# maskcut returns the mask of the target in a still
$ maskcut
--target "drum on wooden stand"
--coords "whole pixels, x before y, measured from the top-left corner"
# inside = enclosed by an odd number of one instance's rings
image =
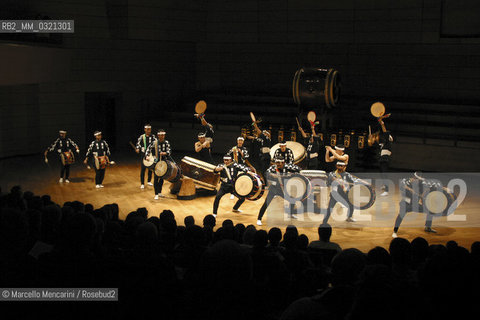
[[[74,163],[75,161],[74,153],[70,151],[66,151],[68,152],[64,152],[60,153],[60,157],[61,159],[62,165],[70,165]]]
[[[424,208],[431,214],[435,216],[445,216],[449,214],[449,210],[452,204],[456,201],[456,195],[450,192],[444,188],[434,188],[434,189],[426,191],[422,196]]]
[[[302,201],[306,199],[310,195],[312,191],[312,187],[309,179],[301,174],[293,174],[283,178],[284,194],[292,200],[297,201]]]
[[[235,180],[234,191],[237,197],[244,198],[254,201],[259,199],[263,196],[265,189],[265,184],[262,178],[258,174],[254,173],[240,173]]]
[[[95,156],[94,160],[95,162],[95,166],[97,170],[105,169],[108,164],[109,161],[107,156]]]
[[[325,171],[321,170],[300,170],[300,174],[306,177],[310,182],[313,188],[312,192],[314,197],[316,206],[320,209],[327,209],[329,200],[329,190],[327,184],[327,175]]]
[[[156,170],[155,169],[155,166],[157,161],[155,157],[152,155],[150,155],[142,159],[143,162],[143,165],[148,169],[152,171]]]
[[[167,160],[161,160],[161,161],[156,162],[154,171],[157,176],[161,178],[170,182],[174,183],[180,180],[181,176],[181,170],[173,161]]]
[[[360,210],[364,210],[370,208],[375,202],[376,198],[376,194],[374,188],[370,185],[362,183],[358,183],[351,186],[347,193],[348,198],[348,202],[353,205],[354,209]]]
[[[220,175],[217,173],[215,171],[216,166],[211,164],[191,157],[185,156],[180,163],[180,167],[183,175],[193,179],[194,183],[198,186],[205,189],[211,190],[215,190],[220,180]]]
[[[306,150],[304,146],[300,143],[293,141],[286,141],[286,146],[291,149],[294,155],[294,164],[295,164],[301,167],[301,168],[305,166],[306,152]],[[280,149],[280,143],[278,143],[271,148],[270,153],[270,154],[272,161],[271,163],[274,164],[274,155],[276,150]]]

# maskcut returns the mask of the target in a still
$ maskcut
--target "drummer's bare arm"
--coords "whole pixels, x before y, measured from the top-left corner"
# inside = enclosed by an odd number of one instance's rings
[[[214,170],[215,172],[219,172],[223,170],[224,167],[221,165],[217,165]]]
[[[330,151],[332,154],[334,159],[331,160],[333,161],[335,159],[346,162],[348,162],[349,157],[348,156],[347,154],[339,155],[335,150],[330,147]]]
[[[195,145],[195,150],[196,152],[200,152],[203,148],[203,147],[202,143],[198,142],[196,142]]]
[[[303,138],[307,138],[307,136],[303,129],[300,127],[299,126],[299,130]]]
[[[260,135],[261,133],[261,131],[256,122],[253,122],[252,124],[254,128],[256,133],[258,134],[256,135]]]
[[[330,156],[330,151],[332,150],[330,146],[326,146],[325,159],[326,162],[332,162],[334,161],[334,157],[332,156]]]

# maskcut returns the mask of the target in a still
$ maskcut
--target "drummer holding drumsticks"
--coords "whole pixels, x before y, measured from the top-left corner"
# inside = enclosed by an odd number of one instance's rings
[[[234,190],[234,186],[235,180],[239,172],[248,172],[249,168],[246,166],[233,161],[232,156],[227,154],[223,157],[224,163],[217,166],[214,171],[220,173],[221,185],[218,191],[214,201],[213,208],[213,216],[216,217],[217,215],[219,203],[221,199],[225,194],[229,193],[233,194]],[[239,198],[235,204],[233,208],[232,212],[240,213],[242,212],[239,208],[245,200],[245,198]]]
[[[111,155],[109,147],[106,141],[102,139],[102,132],[96,130],[94,133],[95,140],[91,142],[87,151],[86,156],[84,163],[87,164],[88,158],[93,155],[93,157],[98,157],[107,156],[107,159]],[[94,164],[95,176],[95,180],[96,188],[103,188],[103,182],[105,175],[105,168],[98,168]],[[113,164],[113,160],[111,163]],[[108,159],[107,162],[108,164]]]
[[[311,126],[312,133],[310,137],[308,139],[308,143],[306,143],[307,161],[307,169],[310,170],[317,170],[318,166],[318,156],[320,152],[320,136],[316,134],[314,125]],[[301,126],[299,126],[299,130],[304,138],[307,139],[307,135]]]
[[[75,148],[77,153],[79,153],[79,149],[78,145],[69,138],[66,138],[67,131],[63,130],[59,130],[59,136],[45,152],[44,154],[46,163],[47,162],[48,164],[47,153],[56,150],[60,156],[65,152],[72,152],[71,148]],[[59,182],[61,183],[65,181],[67,183],[71,182],[67,179],[69,178],[70,164],[65,161],[65,164],[62,163]],[[65,174],[65,179],[63,178]]]
[[[158,140],[154,140],[147,148],[145,155],[147,157],[152,154],[157,160],[164,159],[169,160],[173,162],[171,155],[171,147],[169,141],[165,140],[166,130],[160,129],[157,133]],[[154,170],[154,190],[155,194],[154,199],[157,200],[161,197],[163,197],[161,193],[164,181],[164,179],[158,176]]]
[[[147,149],[156,139],[151,133],[151,124],[145,124],[144,129],[144,133],[138,138],[137,143],[135,147],[138,154],[142,153],[142,160],[145,157]],[[146,168],[143,162],[141,161],[140,181],[141,183],[140,189],[144,189],[144,177]],[[148,181],[148,185],[152,186],[151,180],[152,178],[152,171],[147,170]]]
[[[287,164],[294,164],[294,161],[295,159],[293,151],[289,148],[288,149],[287,145],[285,141],[281,141],[283,142],[280,142],[280,148],[275,151],[273,159],[274,158],[275,159],[279,158],[283,158],[286,165]]]
[[[325,157],[325,161],[328,162],[338,161],[343,162],[347,165],[348,165],[349,155],[344,153],[345,148],[344,145],[336,145],[334,149],[330,146],[326,145],[328,146],[325,146],[326,150]]]

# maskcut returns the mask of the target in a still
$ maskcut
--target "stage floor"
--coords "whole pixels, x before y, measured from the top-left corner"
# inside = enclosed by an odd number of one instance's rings
[[[190,215],[194,216],[197,224],[201,225],[204,215],[212,213],[214,196],[199,197],[193,200],[177,200],[174,195],[169,194],[170,184],[165,182],[162,194],[166,197],[155,201],[153,187],[146,185],[144,190],[140,189],[139,176],[140,167],[138,159],[130,154],[113,158],[118,163],[107,170],[104,182],[105,188],[96,189],[93,179],[95,171],[87,169],[82,163],[75,163],[71,168],[70,183],[59,183],[59,165],[55,155],[50,155],[50,165],[43,163],[43,155],[0,160],[0,185],[4,193],[15,185],[21,185],[24,191],[30,190],[38,195],[49,194],[53,201],[61,205],[67,201],[79,200],[85,203],[90,203],[97,208],[109,203],[118,203],[121,218],[140,207],[146,207],[150,216],[157,216],[165,209],[173,210],[178,224],[182,226],[184,217]],[[345,222],[345,210],[338,204],[329,222],[333,228],[332,241],[339,243],[344,248],[354,247],[366,252],[377,245],[388,248],[398,207],[398,190],[391,197],[379,197],[377,189],[377,205],[367,210],[355,211],[354,216],[358,222],[350,223]],[[409,214],[400,228],[399,236],[412,240],[418,236],[424,237],[431,243],[445,243],[450,240],[454,240],[469,249],[472,242],[480,240],[480,192],[473,187],[467,194],[465,199],[455,212],[455,219],[464,221],[453,221],[452,217],[441,217],[433,219],[433,226],[439,233],[430,235],[423,231],[425,215],[421,213]],[[231,200],[229,195],[225,195],[221,200],[217,218],[217,227],[226,219],[232,219],[234,223],[253,224],[258,228],[267,230],[272,227],[277,226],[284,230],[287,224],[297,225],[300,233],[306,234],[310,241],[317,240],[317,228],[323,218],[322,214],[298,214],[298,221],[285,218],[282,199],[278,197],[273,201],[263,219],[264,226],[256,226],[256,217],[265,197],[257,201],[246,201],[242,206],[243,213],[238,214],[231,211],[236,199]]]

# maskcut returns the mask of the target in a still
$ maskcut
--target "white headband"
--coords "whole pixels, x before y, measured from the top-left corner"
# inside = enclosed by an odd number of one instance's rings
[[[338,161],[337,163],[336,161],[336,165],[346,166],[345,162]]]
[[[103,133],[99,131],[98,131],[94,133],[94,136],[100,135]]]
[[[164,131],[160,131],[156,134],[159,135],[166,134],[166,132]]]
[[[280,146],[286,146],[288,144],[284,143],[280,143]]]
[[[59,133],[67,133],[67,131],[63,130],[59,130]]]
[[[238,136],[237,141],[240,140],[246,140],[242,137],[239,137]]]
[[[345,148],[343,148],[335,146],[336,151],[337,150],[344,151]]]
[[[199,132],[198,137],[205,137],[206,136],[205,133],[200,133]]]
[[[145,124],[144,129],[148,129],[152,127],[150,125],[146,125]]]

